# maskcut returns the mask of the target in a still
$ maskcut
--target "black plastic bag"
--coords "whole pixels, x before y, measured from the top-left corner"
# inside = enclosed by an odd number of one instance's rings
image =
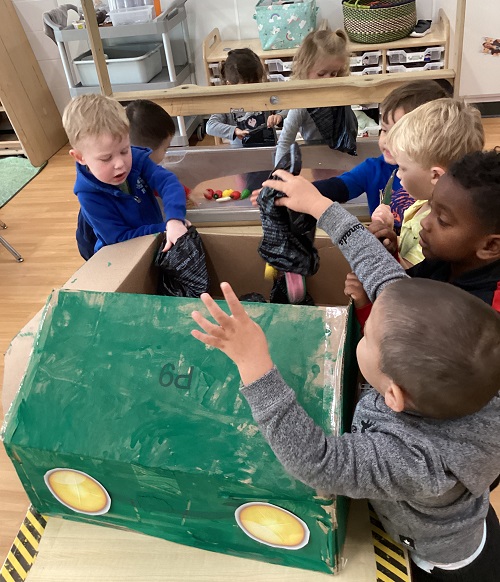
[[[275,207],[274,200],[285,195],[267,186],[261,190],[257,201],[259,205],[263,231],[263,238],[258,250],[261,257],[269,264],[279,270],[307,276],[315,274],[319,267],[319,258],[318,253],[313,244],[315,234],[316,220],[309,215],[295,212],[284,207]],[[289,152],[282,157],[274,169],[284,169],[295,175],[301,174],[301,156],[299,147],[295,142],[291,147]],[[271,174],[268,179],[279,179]]]
[[[307,110],[313,120],[323,139],[330,148],[353,155],[357,155],[356,146],[356,142],[358,127],[357,119],[350,106],[325,107],[309,108]]]
[[[158,294],[170,296],[198,298],[202,293],[209,291],[209,278],[206,263],[205,253],[200,236],[194,227],[190,226],[185,234],[178,239],[174,246],[166,252],[162,252],[165,242],[163,241],[157,254],[154,263],[159,269]]]
[[[277,142],[276,137],[276,132],[274,128],[268,128],[266,124],[264,124],[249,131],[247,135],[243,137],[242,142],[243,147],[270,147],[275,146]]]

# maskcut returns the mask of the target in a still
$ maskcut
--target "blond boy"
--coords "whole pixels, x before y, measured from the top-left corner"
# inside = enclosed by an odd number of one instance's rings
[[[404,267],[408,268],[424,259],[419,242],[420,222],[430,211],[429,201],[438,180],[447,170],[452,163],[462,158],[465,154],[482,150],[484,145],[484,132],[479,111],[456,99],[444,98],[422,105],[406,115],[397,122],[388,134],[386,144],[399,167],[397,174],[403,187],[416,202],[405,211],[402,225],[399,246],[400,261]],[[384,211],[382,207],[372,218],[385,221]],[[387,211],[387,224],[391,226],[391,219]]]
[[[103,246],[145,235],[166,231],[167,241],[164,250],[168,250],[187,230],[184,222],[186,210],[186,199],[184,189],[174,174],[157,165],[149,157],[150,149],[130,146],[129,124],[124,108],[114,99],[100,95],[89,94],[77,97],[68,104],[63,115],[63,124],[72,147],[70,154],[76,161],[76,179],[74,190],[80,203],[82,216],[92,228],[97,238],[94,248],[95,253]],[[158,192],[163,201],[165,220],[152,191]],[[77,233],[77,242],[85,235],[79,229]]]

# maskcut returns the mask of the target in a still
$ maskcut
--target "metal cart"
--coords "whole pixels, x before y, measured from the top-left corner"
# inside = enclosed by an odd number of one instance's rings
[[[196,84],[194,62],[190,47],[185,6],[187,0],[177,0],[176,4],[150,22],[117,26],[100,26],[99,31],[104,48],[128,44],[150,43],[156,41],[162,44],[162,70],[148,83],[134,83],[112,84],[113,93],[168,89],[186,83]],[[86,43],[89,49],[87,29],[76,29],[72,27],[60,28],[47,22],[53,28],[55,40],[58,47],[71,96],[99,91],[99,86],[84,86],[80,81],[69,45],[72,42]],[[175,119],[177,131],[171,145],[176,146],[187,146],[189,137],[201,124],[201,118],[197,116],[179,116]]]

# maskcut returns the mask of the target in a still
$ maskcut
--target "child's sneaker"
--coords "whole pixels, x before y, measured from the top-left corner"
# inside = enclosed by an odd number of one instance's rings
[[[422,37],[429,33],[431,28],[432,20],[418,20],[418,21],[414,29],[410,34],[409,36],[412,37]]]

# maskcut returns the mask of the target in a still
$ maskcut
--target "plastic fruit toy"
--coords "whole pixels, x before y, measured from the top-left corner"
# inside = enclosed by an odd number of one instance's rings
[[[210,188],[209,188],[205,190],[203,195],[207,200],[211,200],[214,196],[214,190]]]
[[[251,194],[251,191],[249,189],[245,189],[241,192],[241,196],[240,199],[244,199],[248,198]]]
[[[225,189],[222,193],[222,197],[229,197],[233,191],[232,189]]]
[[[242,194],[238,191],[233,190],[230,195],[231,199],[235,200],[240,199],[241,195]]]

